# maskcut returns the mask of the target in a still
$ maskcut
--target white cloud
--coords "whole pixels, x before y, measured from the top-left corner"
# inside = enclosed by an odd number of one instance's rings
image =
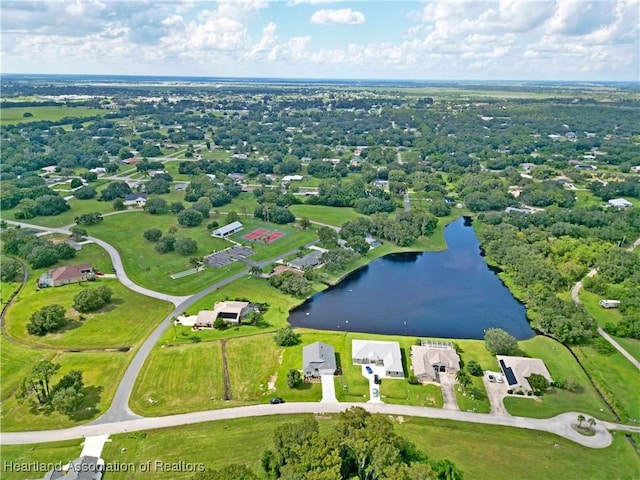
[[[345,9],[322,9],[315,12],[310,19],[311,23],[316,24],[333,24],[356,25],[365,23],[365,17],[361,12],[352,10],[350,7]]]

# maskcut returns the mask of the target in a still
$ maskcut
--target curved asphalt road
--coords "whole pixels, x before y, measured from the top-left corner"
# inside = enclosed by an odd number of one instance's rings
[[[584,436],[576,432],[571,426],[576,423],[578,412],[565,413],[549,419],[540,419],[484,414],[414,406],[366,403],[287,403],[278,405],[259,405],[207,411],[161,417],[129,419],[117,422],[85,425],[66,429],[29,432],[3,432],[0,444],[28,444],[75,439],[84,437],[180,426],[210,421],[225,420],[237,418],[289,414],[312,413],[339,413],[353,406],[359,406],[373,413],[451,420],[528,429],[553,433],[590,448],[605,448],[611,444],[612,436],[608,430],[615,429],[640,433],[640,427],[613,424],[606,422],[598,422],[595,427],[595,436]]]

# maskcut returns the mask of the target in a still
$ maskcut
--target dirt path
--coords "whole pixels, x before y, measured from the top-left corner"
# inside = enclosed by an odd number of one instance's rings
[[[221,343],[222,361],[223,365],[224,383],[225,384],[224,389],[224,400],[226,401],[231,400],[231,389],[226,352],[227,339],[223,339],[220,341]]]

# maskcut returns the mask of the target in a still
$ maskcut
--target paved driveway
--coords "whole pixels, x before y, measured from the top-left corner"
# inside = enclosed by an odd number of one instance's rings
[[[459,410],[455,394],[455,377],[450,374],[443,373],[439,375],[443,398],[443,408],[449,410]]]
[[[486,376],[483,376],[483,381],[491,406],[491,414],[496,415],[510,415],[504,406],[503,400],[507,393],[508,386],[507,386],[506,382],[501,383],[489,381]]]
[[[321,403],[338,403],[335,394],[335,384],[333,375],[321,375],[322,389],[322,398]]]

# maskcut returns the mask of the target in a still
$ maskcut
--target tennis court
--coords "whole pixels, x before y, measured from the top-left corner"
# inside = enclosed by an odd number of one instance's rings
[[[269,231],[265,229],[256,229],[243,236],[244,239],[252,241],[257,239],[262,236],[268,233]]]

